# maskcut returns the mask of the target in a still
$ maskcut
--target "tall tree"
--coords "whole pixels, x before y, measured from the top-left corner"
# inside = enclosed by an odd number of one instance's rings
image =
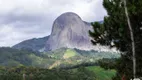
[[[108,45],[111,47],[115,46],[118,50],[122,51],[120,60],[118,62],[119,65],[117,66],[116,67],[118,73],[116,79],[121,80],[117,78],[119,77],[120,78],[125,75],[127,79],[129,79],[133,77],[133,59],[132,48],[132,44],[131,43],[133,42],[131,37],[131,32],[128,22],[127,24],[127,20],[129,17],[132,28],[135,44],[133,44],[134,47],[135,45],[136,59],[137,64],[136,69],[136,77],[140,77],[142,74],[142,53],[142,48],[141,50],[142,44],[142,15],[141,17],[142,11],[142,0],[126,0],[128,4],[124,5],[124,4],[123,0],[104,0],[103,3],[103,5],[107,12],[108,16],[104,17],[104,23],[102,24],[95,22],[92,23],[93,29],[93,31],[89,31],[90,36],[93,38],[91,41],[94,44],[99,43],[104,45]],[[127,7],[128,15],[126,15],[125,12],[126,10],[125,5]]]
[[[127,21],[129,28],[131,40],[132,47],[133,59],[132,57],[133,61],[133,77],[136,78],[136,64],[135,51],[135,46],[134,35],[131,24],[128,12],[127,6],[126,3],[127,5],[126,0],[122,0],[124,1],[125,14],[126,14]]]

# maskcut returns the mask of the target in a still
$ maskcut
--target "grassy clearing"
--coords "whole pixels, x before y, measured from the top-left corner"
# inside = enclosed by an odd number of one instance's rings
[[[87,69],[93,71],[95,73],[96,79],[97,80],[113,80],[111,78],[115,76],[116,72],[115,70],[106,70],[98,66],[93,66],[89,67],[86,67]]]
[[[63,56],[64,59],[70,58],[76,55],[76,52],[75,51],[71,49],[67,49]]]

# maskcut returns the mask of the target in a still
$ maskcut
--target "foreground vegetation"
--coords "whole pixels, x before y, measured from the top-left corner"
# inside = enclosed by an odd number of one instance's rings
[[[22,67],[5,68],[7,67],[0,67],[0,80],[111,80],[111,78],[115,75],[116,71],[114,70],[105,70],[102,68],[98,66],[82,67],[77,68],[73,69],[50,69],[52,70],[40,68],[28,67],[20,66]]]

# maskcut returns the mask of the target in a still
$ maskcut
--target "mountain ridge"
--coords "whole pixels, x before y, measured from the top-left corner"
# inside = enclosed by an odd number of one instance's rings
[[[19,49],[26,49],[34,51],[38,51],[39,52],[43,47],[44,49],[45,44],[49,37],[50,36],[44,36],[46,37],[39,38],[35,38],[26,40],[19,43],[13,46],[12,47],[12,48]]]

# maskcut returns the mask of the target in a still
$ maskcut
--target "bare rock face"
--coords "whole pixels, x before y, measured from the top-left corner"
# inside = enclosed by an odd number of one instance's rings
[[[51,34],[47,42],[45,47],[45,51],[53,50],[58,49],[63,47],[68,48],[75,48],[83,50],[89,50],[93,49],[93,47],[90,41],[90,38],[88,32],[91,28],[91,25],[89,23],[82,21],[80,17],[77,14],[70,12],[66,13],[65,13],[61,15],[54,21]]]

